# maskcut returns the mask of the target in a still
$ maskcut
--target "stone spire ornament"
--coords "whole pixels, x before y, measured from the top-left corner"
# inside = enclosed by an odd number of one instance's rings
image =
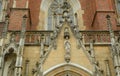
[[[25,40],[25,35],[27,22],[27,16],[25,15],[24,14],[23,19],[21,31],[19,44],[18,48],[17,55],[16,63],[15,72],[14,76],[21,76],[22,74],[22,67],[23,53]]]
[[[93,64],[93,68],[94,72],[93,70],[93,76],[103,76],[103,72],[102,74],[103,71],[100,67],[99,63],[96,59],[95,52],[93,44],[95,43],[95,40],[92,40],[91,38],[90,43],[90,48],[89,53],[91,58],[92,66]]]
[[[0,41],[0,76],[3,76],[3,68],[4,62],[4,58],[3,54],[5,46],[5,41],[7,37],[8,28],[9,22],[9,15],[6,15],[5,18],[5,22],[4,27]]]
[[[112,50],[111,51],[114,64],[114,66],[116,74],[115,76],[120,76],[120,66],[119,59],[119,55],[117,51],[119,51],[120,46],[118,49],[116,45],[117,44],[115,38],[114,33],[112,29],[112,23],[111,25],[110,15],[108,15],[106,16],[107,20],[107,24],[110,35],[111,42],[111,46]]]

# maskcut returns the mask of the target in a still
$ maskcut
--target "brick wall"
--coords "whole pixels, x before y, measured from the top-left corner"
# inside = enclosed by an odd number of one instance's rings
[[[35,30],[39,22],[39,18],[40,6],[42,0],[29,0],[29,6],[31,14],[31,18],[32,22],[31,30]],[[41,17],[41,19],[42,19],[42,18]]]
[[[27,0],[16,0],[16,6],[17,7],[11,8],[13,3],[14,5],[14,3],[12,0],[9,4],[11,5],[9,5],[10,7],[10,14],[9,12],[10,16],[10,21],[9,26],[9,30],[21,30],[21,28],[23,17],[25,14],[29,17],[30,17],[29,13],[29,9],[26,8],[26,6],[27,2],[26,4]],[[28,22],[27,25],[27,29],[30,29],[30,22],[29,21],[31,19],[27,19],[29,20],[27,21]]]
[[[23,17],[25,14],[28,16],[28,10],[26,10],[15,8],[17,9],[11,9],[10,17],[9,30],[21,30],[21,28]]]
[[[88,0],[90,1],[86,0],[79,0],[82,8],[82,10],[84,10],[83,18],[84,24],[85,27],[86,25],[86,30],[107,30],[106,24],[107,20],[106,22],[106,16],[107,14],[111,15],[112,19],[112,23],[115,30],[118,30],[118,27],[116,25],[116,19],[115,8],[114,1],[112,0]],[[40,7],[41,3],[42,0],[29,0],[29,2],[30,14],[32,23],[31,30],[36,30],[36,26],[37,27],[40,20],[39,19]],[[20,25],[21,19],[18,19],[22,17],[21,13],[22,15],[21,11],[18,11],[18,13],[16,13],[17,11],[13,13],[13,12],[12,10],[11,18],[12,22],[11,23],[11,29],[20,28]],[[26,5],[26,1],[28,0],[16,0],[16,8],[25,8]],[[19,25],[18,27],[14,27],[17,25]],[[42,17],[40,18],[41,20],[42,18]],[[18,15],[19,13],[19,17]]]
[[[89,27],[92,23],[94,19],[94,15],[96,10],[95,4],[95,0],[88,0],[90,1],[86,0],[79,0],[83,10],[85,11],[85,14],[83,15],[84,23],[85,26]],[[29,2],[29,6],[31,14],[32,22],[32,30],[36,29],[37,26],[40,20],[39,19],[40,5],[42,4],[40,4],[42,0],[38,0],[34,1],[35,0],[30,0]]]
[[[89,23],[86,28],[88,30],[107,30],[108,29],[107,26],[106,15],[110,14],[109,15],[111,16],[111,20],[113,27],[114,30],[118,30],[117,26],[116,25],[116,20],[115,9],[113,8],[115,8],[113,4],[113,0],[95,0],[94,4],[95,2],[96,4],[95,8],[96,6],[96,11],[92,14],[94,15],[87,14],[90,15],[87,17],[95,15],[94,16],[94,18],[91,25],[90,22],[91,24],[90,18],[88,19],[89,21],[88,20]],[[91,10],[89,11],[87,12],[89,13],[91,11],[93,11]]]
[[[86,30],[107,30],[107,25],[106,16],[108,13],[111,17],[111,20],[113,27],[114,30],[119,30],[119,29],[116,25],[116,18],[115,7],[114,0],[88,0],[90,1],[86,0],[80,0],[80,2],[81,6],[84,11],[83,20],[84,18],[83,22],[84,20],[84,25],[86,26]]]
[[[25,8],[26,6],[26,1],[28,0],[16,0],[16,7],[19,8]]]
[[[96,7],[95,0],[88,0],[90,1],[86,0],[80,0],[80,2],[81,6],[84,11],[83,17],[84,21],[83,19],[84,23],[84,24],[87,28],[91,28],[89,27],[91,26],[94,19],[94,18],[95,13],[96,9],[95,5]]]

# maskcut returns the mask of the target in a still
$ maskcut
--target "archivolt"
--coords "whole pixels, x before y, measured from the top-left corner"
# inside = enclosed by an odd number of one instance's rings
[[[65,66],[71,66],[79,69],[84,71],[85,72],[90,75],[92,75],[92,71],[91,71],[84,67],[74,63],[68,63],[70,64],[64,63],[60,64],[59,64],[47,70],[43,73],[44,75],[45,76],[49,73],[53,71],[58,68]],[[63,71],[63,70],[62,69],[62,71]]]

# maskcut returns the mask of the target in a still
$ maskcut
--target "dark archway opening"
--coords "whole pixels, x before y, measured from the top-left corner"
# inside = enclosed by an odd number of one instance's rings
[[[8,53],[5,54],[4,59],[4,63],[3,72],[3,76],[14,76],[15,65],[16,61],[16,54],[14,53],[14,49],[12,48],[10,48]]]

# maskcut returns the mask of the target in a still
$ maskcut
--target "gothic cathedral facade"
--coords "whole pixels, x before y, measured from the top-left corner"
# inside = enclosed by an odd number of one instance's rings
[[[0,76],[120,76],[120,0],[0,0]]]

